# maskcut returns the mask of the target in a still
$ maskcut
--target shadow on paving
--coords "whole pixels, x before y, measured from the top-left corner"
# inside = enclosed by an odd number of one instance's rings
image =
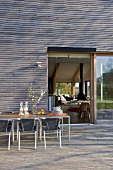
[[[90,125],[79,125],[71,126],[71,142],[72,143],[68,144],[68,130],[66,126],[64,128],[64,135],[62,138],[62,148],[59,147],[59,142],[60,141],[56,140],[56,137],[51,139],[47,138],[47,149],[44,149],[44,143],[39,141],[37,144],[37,148],[35,151],[34,147],[34,143],[33,139],[34,138],[29,136],[29,141],[26,136],[26,138],[22,138],[21,145],[21,149],[19,152],[17,146],[17,141],[13,142],[15,143],[11,145],[11,150],[7,152],[7,138],[1,139],[0,137],[0,148],[1,160],[0,158],[1,169],[20,169],[24,170],[28,169],[32,170],[33,169],[39,169],[48,170],[59,169],[64,170],[72,169],[74,170],[75,168],[79,170],[86,169],[92,169],[91,170],[96,168],[98,170],[102,169],[106,169],[107,170],[112,169],[113,165],[113,126],[111,125],[92,125],[88,124]],[[4,162],[5,159],[5,164]]]

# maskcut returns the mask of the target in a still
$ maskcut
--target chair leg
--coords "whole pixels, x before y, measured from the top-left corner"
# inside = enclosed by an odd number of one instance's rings
[[[10,150],[10,143],[11,133],[9,131],[9,135],[8,144],[8,150]]]
[[[83,119],[84,117],[84,112],[82,111],[80,119]]]
[[[88,112],[89,119],[90,121],[90,112]]]
[[[39,121],[39,127],[40,125],[39,134],[39,140],[42,141],[42,121]]]
[[[14,121],[13,119],[11,131],[12,133],[12,142],[14,142]]]
[[[18,150],[20,150],[20,130],[18,133]]]
[[[35,131],[35,150],[37,146],[37,131]]]
[[[18,138],[19,126],[19,122],[17,120],[17,140],[18,142]]]
[[[46,142],[45,133],[45,129],[43,133],[44,133],[44,146],[46,150]]]
[[[61,148],[61,130],[59,130],[59,136],[60,146]]]

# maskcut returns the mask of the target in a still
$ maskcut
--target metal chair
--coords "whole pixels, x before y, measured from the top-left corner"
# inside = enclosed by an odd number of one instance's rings
[[[17,125],[18,127],[17,126],[18,132],[17,131],[18,135],[18,150],[20,150],[20,147],[21,135],[29,135],[33,134],[35,138],[35,148],[36,150],[37,140],[37,121],[36,121],[33,119],[22,119],[18,121]]]
[[[60,146],[61,148],[61,134],[60,123],[60,119],[58,118],[47,118],[43,120],[42,121],[42,128],[44,136],[44,146],[46,150],[46,136],[47,134],[51,134],[56,133],[57,135],[57,139],[59,135]]]
[[[0,120],[0,136],[8,136],[8,150],[10,150],[10,145],[11,141],[10,143],[11,139],[11,135],[13,124],[13,120]]]

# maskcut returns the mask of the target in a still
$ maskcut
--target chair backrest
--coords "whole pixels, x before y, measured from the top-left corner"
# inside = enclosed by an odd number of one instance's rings
[[[0,132],[10,132],[12,128],[12,121],[8,120],[10,121],[6,120],[0,120]]]
[[[81,109],[82,111],[87,112],[90,107],[90,104],[88,103],[81,103]]]
[[[19,121],[19,125],[20,131],[24,131],[35,130],[33,129],[34,127],[34,119],[22,119]]]
[[[60,120],[59,118],[47,118],[43,120],[42,121],[42,128],[45,130],[58,130],[59,126]]]

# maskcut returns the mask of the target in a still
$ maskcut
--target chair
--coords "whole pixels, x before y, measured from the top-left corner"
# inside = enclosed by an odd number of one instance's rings
[[[11,135],[13,124],[13,120],[0,120],[0,136],[8,136],[8,150],[10,150],[10,147]]]
[[[35,138],[35,148],[36,150],[37,140],[37,121],[36,121],[33,119],[22,119],[18,121],[17,124],[18,128],[17,126],[18,132],[17,131],[18,135],[18,150],[20,150],[20,147],[21,135],[29,135],[33,134]]]
[[[80,105],[81,111],[81,115],[80,119],[82,119],[83,118],[85,113],[87,113],[90,120],[90,104],[88,103],[81,103],[81,107]]]
[[[46,150],[46,135],[48,134],[52,134],[56,133],[57,135],[57,139],[59,135],[60,146],[61,148],[61,134],[60,123],[60,119],[58,118],[47,118],[43,120],[42,121],[42,128],[44,136],[44,146]]]

